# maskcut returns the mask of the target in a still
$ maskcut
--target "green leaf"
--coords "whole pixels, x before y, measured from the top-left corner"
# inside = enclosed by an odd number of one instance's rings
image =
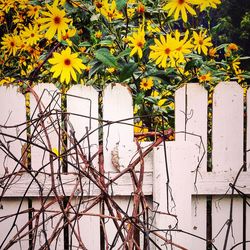
[[[85,41],[86,42],[82,42],[77,46],[82,47],[89,47],[92,45],[90,43]]]
[[[216,49],[217,51],[221,49],[226,47],[227,45],[228,47],[228,43],[224,44],[222,44],[216,47]]]
[[[94,61],[94,63],[91,67],[89,73],[89,78],[91,78],[97,71],[103,67],[103,64],[102,63],[98,61]]]
[[[113,45],[113,41],[109,40],[103,40],[99,42],[99,45],[103,45],[108,46]]]
[[[129,55],[131,51],[131,50],[132,49],[128,48],[124,50],[117,56],[118,59]]]
[[[118,10],[122,10],[126,5],[127,4],[127,0],[116,0],[116,6]]]
[[[119,78],[120,82],[122,82],[131,77],[136,69],[137,68],[137,64],[135,63],[131,63],[133,62],[126,64],[125,65],[121,70],[121,74],[120,72]]]
[[[109,50],[105,48],[102,48],[98,50],[95,53],[95,55],[96,59],[103,63],[105,66],[117,68],[118,65],[117,64],[116,58],[111,54]]]

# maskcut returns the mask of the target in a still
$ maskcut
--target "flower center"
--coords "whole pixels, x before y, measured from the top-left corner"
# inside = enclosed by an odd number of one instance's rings
[[[182,5],[183,3],[184,5],[185,0],[178,0],[178,4]]]
[[[57,17],[54,17],[54,23],[56,24],[60,24],[61,22],[61,18],[59,16],[55,16]]]
[[[199,45],[203,45],[203,39],[200,39],[199,41]]]
[[[142,48],[143,46],[143,44],[140,40],[137,44],[138,47]]]
[[[13,47],[15,46],[15,43],[14,42],[10,42],[10,46]]]
[[[69,60],[68,58],[64,60],[64,64],[67,66],[69,66],[71,63],[70,58]]]
[[[165,54],[169,55],[171,51],[169,48],[166,48],[165,50]]]
[[[101,2],[97,2],[96,5],[97,8],[102,8],[103,4]]]
[[[35,13],[37,11],[37,7],[35,7],[34,10]]]
[[[31,37],[34,37],[35,36],[34,33],[31,33]]]

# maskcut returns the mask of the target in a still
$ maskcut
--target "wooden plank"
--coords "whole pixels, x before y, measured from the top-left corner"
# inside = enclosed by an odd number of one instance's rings
[[[98,92],[94,88],[89,86],[76,85],[71,87],[67,94],[67,109],[69,122],[67,127],[68,133],[71,137],[71,139],[68,139],[68,148],[73,148],[69,153],[70,157],[67,159],[76,167],[80,162],[76,163],[76,153],[78,154],[78,158],[81,163],[82,161],[82,157],[88,158],[98,151],[99,140],[98,121]],[[82,150],[81,154],[79,147],[77,152],[73,146],[74,142],[74,137],[77,142],[81,140],[80,147]],[[98,170],[98,157],[96,157],[94,161],[92,161],[93,166]],[[68,166],[68,171],[79,171],[71,166]],[[88,148],[91,148],[90,153]]]
[[[52,149],[57,149],[55,150],[60,151],[60,139],[58,134],[61,121],[60,110],[61,102],[60,95],[58,95],[58,89],[52,84],[43,83],[35,86],[33,89],[34,94],[31,92],[30,103],[31,121],[33,121],[31,128],[31,132],[32,142],[36,144],[31,146],[31,161],[32,169],[37,170],[44,171],[48,173],[53,169],[56,173],[59,161],[54,157],[52,165],[50,165],[50,155],[48,151]]]
[[[114,156],[116,151],[118,146],[122,147],[125,146],[128,152],[132,146],[133,147],[133,111],[132,96],[127,86],[125,86],[118,84],[109,84],[104,91],[103,102],[103,119],[107,122],[104,122],[103,135],[104,159],[105,171],[115,171],[116,169],[112,163],[111,159],[112,157],[112,151]],[[117,160],[117,165],[120,165],[119,160],[119,154]],[[121,119],[126,124],[122,124],[118,121],[120,121]],[[123,151],[124,158],[127,151]],[[122,168],[122,166],[117,166],[117,168]]]
[[[175,96],[175,121],[176,141],[186,141],[194,142],[200,149],[200,154],[198,160],[202,160],[200,166],[200,171],[206,172],[207,154],[207,102],[208,94],[204,87],[197,83],[188,83],[183,86],[176,91]],[[186,131],[189,134],[185,134]]]
[[[64,249],[64,241],[63,230],[59,229],[63,227],[64,222],[62,214],[62,210],[57,202],[52,199],[46,199],[42,200],[38,199],[33,199],[32,202],[33,209],[35,209],[33,215],[36,219],[33,225],[34,228],[37,229],[36,233],[34,237],[33,245],[35,249],[41,249],[42,246],[47,246],[46,242],[50,242],[50,249],[61,250],[59,249]],[[56,237],[53,236],[54,232],[56,235]],[[43,208],[46,207],[46,209]],[[47,236],[47,241],[46,240]],[[46,233],[46,237],[45,236]]]
[[[21,199],[11,199],[5,198],[1,201],[0,218],[1,231],[0,236],[0,249],[4,249],[13,237],[16,236],[15,238],[17,241],[10,247],[7,249],[17,250],[28,249],[29,247],[28,236],[23,237],[19,240],[17,239],[28,232],[28,228],[26,227],[21,233],[20,231],[19,237],[18,237],[17,232],[24,226],[25,226],[28,221],[28,215],[27,210],[28,206],[27,201],[28,200],[24,199],[20,208],[20,210],[18,210],[19,206],[21,202]],[[9,218],[5,218],[5,216],[10,216]],[[16,215],[18,211],[20,214]],[[6,240],[5,239],[4,241],[5,237],[7,237]]]
[[[0,89],[0,139],[1,143],[0,150],[0,171],[1,183],[0,194],[1,198],[0,207],[0,223],[1,227],[0,240],[0,247],[2,250],[17,233],[28,221],[28,217],[27,210],[28,206],[26,198],[23,201],[19,211],[18,209],[22,199],[11,199],[5,198],[5,188],[9,188],[14,186],[14,184],[17,180],[14,175],[10,176],[13,172],[17,172],[22,169],[21,165],[17,163],[21,160],[25,145],[25,141],[21,141],[20,139],[26,140],[27,138],[25,128],[26,116],[25,99],[23,95],[18,91],[18,87],[10,86],[9,87],[1,86]],[[28,236],[26,236],[16,242],[9,249],[28,249],[29,245],[28,240]],[[20,235],[20,236],[28,232],[27,227]],[[26,211],[27,212],[16,215],[17,212]],[[17,139],[8,136],[18,137]],[[5,218],[5,216],[10,216],[9,218]],[[2,177],[6,175],[6,178]],[[23,161],[24,165],[25,161]],[[12,126],[14,127],[7,127]]]
[[[206,196],[197,196],[197,194],[202,194],[202,188],[199,184],[204,180],[203,176],[207,174],[207,121],[208,109],[207,107],[208,93],[202,85],[195,83],[184,84],[186,85],[176,91],[175,96],[175,120],[176,140],[177,142],[186,141],[192,142],[197,145],[198,153],[196,166],[193,170],[198,167],[199,171],[196,182],[197,186],[193,186],[192,194],[195,194],[192,198],[192,209],[193,231],[194,234],[201,236],[205,238],[206,234],[206,226],[204,222],[206,218],[205,216],[206,212]],[[203,241],[199,240],[193,240],[193,249],[204,249],[205,245]],[[208,191],[213,187],[212,185]],[[187,132],[188,134],[182,133]],[[195,176],[196,172],[193,173]]]
[[[231,169],[236,171],[240,169],[243,164],[243,89],[235,82],[220,82],[216,87],[214,91],[213,102],[213,128],[212,132],[213,148],[212,154],[213,170],[215,172],[220,172],[227,171]]]
[[[243,165],[243,89],[235,82],[222,82],[217,85],[214,91],[213,102],[213,119],[212,136],[213,146],[212,155],[213,173],[223,173],[232,171],[235,175]],[[224,199],[216,197],[213,197],[212,202],[213,206],[212,211],[212,233],[214,238],[216,236],[229,217],[230,211],[230,198]],[[234,245],[234,244],[242,239],[242,230],[243,226],[242,221],[242,200],[239,198],[234,198],[233,215],[233,221],[232,223],[233,235],[230,231],[228,241],[226,247],[227,250]],[[215,239],[215,244],[219,249],[223,249],[224,245],[227,225],[226,225]],[[238,181],[235,185],[239,185]],[[232,193],[230,189],[228,193]],[[221,199],[219,203],[217,199]],[[220,204],[217,207],[216,204]]]
[[[18,139],[12,138],[7,136],[8,135],[22,139],[26,141],[26,131],[24,130],[26,126],[26,116],[25,97],[19,92],[17,87],[9,86],[10,87],[0,86],[0,110],[1,114],[0,119],[0,139],[1,143],[0,150],[0,176],[5,174],[9,174],[13,171],[20,171],[21,166],[16,163],[21,159],[22,153],[22,148],[24,148],[25,142]],[[7,151],[11,154],[9,156]],[[7,134],[6,136],[3,134]],[[12,126],[14,127],[7,127]]]
[[[194,189],[193,194],[197,193],[197,191],[199,195],[223,195],[227,196],[231,194],[230,193],[226,193],[229,188],[230,188],[230,184],[233,184],[238,172],[234,171],[225,171],[223,172],[214,172],[202,173],[199,178],[196,184],[196,188],[197,190]],[[246,194],[250,194],[250,173],[248,172],[242,172],[239,177],[237,183],[237,188],[242,192]]]
[[[92,205],[92,202],[87,200],[80,196],[77,198],[73,199],[71,203],[74,207],[74,211],[71,209],[72,214],[68,215],[70,219],[75,217],[77,214],[77,219],[72,222],[72,226],[74,230],[72,234],[72,229],[70,226],[69,245],[70,249],[81,249],[79,238],[87,250],[88,249],[100,249],[100,219],[98,215],[100,214],[99,203],[86,212],[84,211]]]
[[[195,184],[193,183],[193,188],[191,193],[193,196],[200,195],[224,195],[229,197],[230,193],[225,193],[233,182],[237,173],[230,171],[223,173],[218,173],[208,172],[207,174],[203,174],[201,178]],[[47,179],[43,174],[36,176],[37,182],[32,182],[32,177],[28,174],[25,174],[16,176],[14,185],[7,189],[4,196],[7,197],[22,197],[27,188],[27,184],[32,183],[26,195],[30,197],[35,197],[39,196],[40,189],[43,188],[43,195],[55,196],[53,193],[49,193],[51,189],[51,179],[47,177]],[[130,174],[125,174],[117,179],[113,184],[109,186],[109,194],[117,196],[129,196],[134,190]],[[56,184],[58,193],[63,195],[61,186],[68,197],[74,190],[78,175],[74,174],[61,174],[61,178],[62,182],[56,177]],[[249,195],[250,193],[250,186],[249,182],[250,176],[249,172],[244,172],[239,176],[237,187],[242,193]],[[153,182],[152,177],[154,172],[145,172],[144,176],[143,189],[144,195],[152,195]],[[99,189],[92,184],[89,186],[88,178],[82,178],[83,190],[91,196],[99,194]],[[109,179],[115,178],[117,174],[116,172],[110,172],[105,176]],[[195,177],[195,173],[192,173],[193,181]],[[78,193],[77,188],[75,196]],[[40,183],[40,187],[36,184]],[[195,203],[196,198],[195,196],[194,201]]]
[[[183,230],[193,234],[197,234],[202,237],[205,237],[204,230],[200,225],[192,224],[198,221],[192,221],[192,207],[191,196],[193,188],[194,178],[191,172],[194,168],[199,153],[195,144],[188,142],[174,142],[170,142],[166,144],[167,148],[167,166],[164,159],[164,150],[162,146],[158,147],[154,150],[154,161],[153,184],[153,196],[155,201],[159,203],[159,211],[170,213],[178,217],[178,224],[176,225],[177,222],[175,217],[161,214],[156,214],[155,224],[156,228],[168,230],[169,229],[174,229]],[[198,240],[199,246],[205,246],[204,242],[200,242],[197,238],[193,238],[186,234],[179,232],[171,232],[171,236],[174,243],[187,248],[193,246],[192,249],[197,249],[194,247]],[[169,185],[168,194],[166,185],[167,179],[166,166],[168,168],[169,180]],[[200,210],[199,217],[204,222],[206,217]],[[163,240],[157,239],[159,245],[163,244]],[[161,236],[165,236],[164,232]],[[172,249],[178,249],[177,247]],[[205,226],[203,222],[203,227]],[[186,188],[179,188],[184,187]]]
[[[216,237],[213,242],[217,249],[223,249],[225,242],[226,234],[228,226],[228,221],[230,217],[230,204],[231,200],[228,198],[218,197],[214,197],[212,201],[212,222],[213,226],[212,230],[213,238]],[[229,232],[227,245],[225,249],[230,249],[237,243],[243,241],[242,232],[243,227],[242,204],[242,199],[234,197],[233,201],[232,218],[232,225]],[[242,249],[242,247],[239,247],[235,249]]]

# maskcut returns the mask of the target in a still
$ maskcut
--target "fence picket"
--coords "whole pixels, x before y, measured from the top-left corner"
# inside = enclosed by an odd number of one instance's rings
[[[175,96],[175,122],[176,138],[176,142],[185,141],[192,142],[196,145],[199,152],[197,156],[197,160],[196,165],[193,166],[193,171],[198,165],[200,174],[197,175],[197,181],[202,179],[203,173],[204,175],[207,171],[207,109],[208,93],[202,85],[195,83],[188,83],[183,86],[176,91]],[[192,199],[193,228],[195,228],[195,233],[201,237],[206,238],[206,226],[204,222],[206,219],[206,205],[207,201],[206,196],[193,196]],[[194,240],[193,245],[194,249],[204,249],[206,242],[199,240]],[[199,195],[199,188],[197,192]],[[189,134],[185,134],[186,131]]]
[[[61,148],[61,144],[59,134],[59,128],[61,125],[61,98],[56,87],[52,84],[43,83],[35,86],[31,92],[30,97],[30,105],[31,129],[31,135],[34,141],[31,141],[37,145],[31,145],[31,166],[33,170],[41,172],[38,176],[41,175],[44,180],[44,184],[46,178],[54,178],[55,182],[55,185],[60,185],[60,180],[53,174],[58,172],[58,167],[62,173],[62,168],[60,163],[60,159],[53,158],[51,159],[49,151],[56,151],[59,153]],[[61,214],[46,222],[43,222],[44,218],[55,215],[55,211],[61,211],[61,210],[58,204],[50,205],[47,210],[51,212],[43,211],[42,206],[45,206],[52,201],[49,199],[40,200],[34,199],[32,202],[32,206],[36,209],[41,210],[38,221],[42,222],[37,231],[39,235],[36,241],[36,245],[39,246],[43,245],[46,241],[43,229],[46,228],[46,237],[49,239],[52,235],[54,231],[54,226],[59,221],[59,217],[63,215]],[[56,239],[51,244],[52,248],[57,249],[63,249],[63,230]],[[46,177],[45,173],[51,173],[54,172],[51,177]],[[52,187],[52,181],[49,187],[50,191],[55,191]],[[62,219],[60,223],[61,228],[64,222]],[[41,182],[41,187],[43,187],[43,182]],[[41,149],[37,146],[43,147]]]
[[[71,140],[68,138],[68,149],[75,145],[74,137],[75,135],[76,142],[82,140],[80,144],[81,150],[78,148],[78,158],[76,158],[76,152],[74,148],[70,151],[70,156],[68,160],[72,163],[72,166],[68,166],[68,172],[77,172],[79,168],[84,168],[86,164],[82,164],[83,158],[80,157],[85,155],[87,160],[98,151],[99,135],[98,130],[98,92],[92,87],[78,85],[74,85],[67,93],[67,106],[68,120],[70,125],[67,129],[68,134],[72,136]],[[74,228],[81,238],[82,241],[87,249],[100,249],[100,230],[98,230],[100,226],[100,220],[98,216],[93,216],[83,215],[77,220],[77,224]],[[79,214],[83,210],[87,209],[90,204],[91,206],[91,201],[86,202],[84,197],[89,195],[90,185],[89,181],[85,182],[83,180],[82,185],[83,191],[79,186],[79,197],[75,199],[71,202],[75,203],[75,211],[79,210]],[[98,204],[86,212],[88,214],[98,214],[100,213]],[[91,163],[91,167],[93,167],[99,172],[98,161],[98,156]],[[72,246],[79,247],[79,242],[75,234],[72,234],[73,237],[72,242]],[[86,226],[91,224],[91,228]],[[73,168],[74,165],[77,168]],[[70,228],[70,234],[72,231]],[[78,203],[82,203],[82,205]]]
[[[18,160],[22,162],[24,166],[27,166],[26,155],[25,150],[26,146],[25,141],[9,137],[8,135],[16,137],[19,136],[20,139],[27,139],[25,128],[26,115],[25,100],[24,96],[18,92],[18,87],[9,87],[1,86],[0,89],[1,111],[0,120],[0,134],[1,132],[0,139],[1,143],[0,148],[0,177],[2,177],[12,173],[18,173],[10,178],[7,177],[2,181],[0,191],[1,199],[0,203],[2,207],[0,210],[0,218],[7,215],[13,214],[14,215],[5,220],[1,221],[1,227],[2,229],[0,235],[0,247],[2,250],[22,226],[23,227],[27,222],[28,218],[27,212],[16,216],[15,214],[28,209],[27,199],[24,199],[19,212],[18,209],[21,199],[20,198],[12,199],[2,199],[6,190],[3,187],[3,181],[9,189],[20,177],[21,173],[17,174],[24,169],[18,164]],[[26,236],[12,246],[11,249],[28,249],[28,237]],[[21,126],[9,128],[3,126],[16,126],[22,124]],[[11,155],[6,154],[6,148],[10,151]],[[4,245],[1,246],[6,235],[7,237]],[[13,223],[16,217],[17,219],[13,228]],[[27,232],[27,228],[21,233],[23,234]]]
[[[213,172],[223,172],[234,171],[236,176],[237,173],[243,165],[243,89],[235,82],[221,82],[215,87],[213,99],[213,126],[212,135],[213,145],[212,154]],[[217,234],[230,217],[230,199],[221,197],[213,197],[212,218],[212,226],[213,238]],[[242,200],[236,197],[233,201],[234,204],[233,209],[233,218],[232,229],[230,232],[226,249],[228,249],[238,242],[242,240],[242,234],[238,233],[242,231],[242,217],[239,215],[242,210]],[[222,249],[225,241],[226,230],[227,226],[225,226],[222,231],[215,240],[215,245],[220,249]],[[219,207],[215,205],[219,203]]]
[[[31,126],[31,134],[33,139],[33,143],[35,143],[44,148],[40,148],[36,146],[31,146],[31,165],[34,170],[39,170],[43,165],[44,167],[43,171],[50,171],[49,158],[49,151],[55,149],[60,152],[60,138],[58,138],[58,130],[61,121],[60,117],[61,100],[58,94],[58,89],[52,84],[43,83],[36,85],[33,89],[34,93],[35,94],[31,93],[30,100],[30,106],[31,120],[37,119]],[[53,161],[53,166],[56,170],[57,166],[57,161]],[[47,132],[49,139],[49,143],[46,137]],[[42,124],[42,123],[44,123],[44,128]],[[51,149],[49,144],[51,144]],[[53,115],[50,113],[53,112]]]
[[[113,165],[111,159],[111,152],[119,148],[117,147],[126,147],[127,150],[124,150],[124,157],[126,157],[126,151],[131,150],[130,146],[133,146],[133,138],[134,134],[133,129],[133,110],[132,97],[129,89],[125,86],[118,84],[109,84],[104,91],[103,104],[103,118],[106,122],[104,123],[103,134],[104,159],[105,165],[105,171],[116,171],[116,169]],[[111,123],[125,119],[125,120],[122,122],[126,124],[116,123]]]
[[[167,156],[167,162],[166,164],[163,155],[164,150],[162,146],[157,147],[154,151],[153,189],[153,196],[155,201],[159,204],[158,211],[169,213],[177,216],[177,221],[174,217],[162,214],[156,214],[155,225],[158,229],[173,229],[182,230],[192,234],[197,234],[201,236],[198,231],[200,232],[199,225],[193,224],[192,215],[191,195],[194,187],[194,176],[192,172],[196,163],[199,152],[195,144],[188,142],[180,142],[170,142],[166,144]],[[196,245],[204,247],[204,243],[200,239],[194,238],[184,232],[180,232],[168,232],[169,236],[175,244],[192,249],[198,249]],[[168,170],[169,180],[169,190],[167,187],[167,174],[166,166]],[[157,239],[157,241],[160,245],[164,243],[161,239]],[[173,249],[179,249],[179,248],[173,246]],[[167,189],[169,194],[167,196]]]

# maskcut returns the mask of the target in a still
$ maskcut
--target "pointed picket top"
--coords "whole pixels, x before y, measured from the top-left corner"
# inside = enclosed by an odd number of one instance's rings
[[[46,134],[42,125],[41,121],[43,121],[48,135],[50,144],[52,149],[59,151],[60,145],[59,147],[60,141],[59,143],[58,129],[61,123],[60,106],[61,108],[61,98],[59,94],[59,90],[52,84],[45,83],[41,83],[33,87],[30,94],[30,107],[31,121],[35,121],[31,126],[31,133],[34,143],[49,150],[49,144],[46,137]],[[36,170],[49,163],[49,154],[43,149],[33,145],[31,147],[31,153],[32,155],[31,160],[32,168]],[[58,163],[55,159],[54,164]]]
[[[201,85],[197,83],[188,83],[183,86],[176,91],[175,96],[175,121],[176,141],[185,141],[194,142],[200,149],[200,155],[198,159],[200,162],[201,171],[206,171],[206,166],[207,158],[206,154],[207,150],[207,110],[208,94],[206,89]]]
[[[243,90],[237,82],[221,82],[216,86],[214,90],[213,101],[213,116],[212,139],[212,157],[213,171],[220,172],[230,170],[238,171],[241,167],[243,163],[243,95]]]
[[[104,154],[105,170],[108,171],[114,171],[115,169],[111,163],[111,152],[115,152],[118,146],[127,146],[129,149],[129,145],[133,144],[133,105],[132,96],[130,91],[127,86],[120,84],[109,84],[104,91],[103,102],[103,117],[104,121],[103,136],[103,146],[106,153]],[[122,123],[118,122],[122,120]]]
[[[0,133],[8,134],[5,136],[0,134],[0,141],[4,145],[0,147],[4,150],[0,150],[0,175],[6,174],[6,170],[10,174],[14,169],[19,170],[21,166],[17,166],[17,163],[21,158],[25,151],[25,141],[24,141],[6,136],[8,135],[21,138],[22,139],[26,140],[26,131],[24,130],[26,126],[26,114],[25,99],[24,95],[19,92],[17,87],[11,86],[7,87],[2,85],[0,88],[1,111],[0,120]],[[9,150],[11,154],[10,155],[11,157],[5,155],[7,150]],[[11,159],[12,156],[16,157],[16,160]],[[8,126],[17,126],[15,127],[9,128]],[[5,151],[4,147],[7,147]],[[18,126],[20,124],[24,125]],[[25,164],[25,160],[23,163]]]
[[[75,164],[76,159],[76,154],[75,147],[73,147],[74,141],[74,135],[77,142],[81,141],[80,142],[80,146],[82,150],[76,153],[82,154],[81,152],[85,153],[86,160],[90,156],[94,154],[98,151],[98,142],[99,138],[98,123],[98,93],[93,87],[89,86],[76,85],[71,87],[67,93],[67,108],[68,120],[67,133],[69,134],[68,141],[68,149],[73,148],[69,153],[70,157],[67,159],[72,162],[74,166],[68,166],[69,172],[76,171],[77,164]],[[98,168],[98,160],[97,156],[95,161],[91,163]],[[79,154],[78,157],[82,157]]]

